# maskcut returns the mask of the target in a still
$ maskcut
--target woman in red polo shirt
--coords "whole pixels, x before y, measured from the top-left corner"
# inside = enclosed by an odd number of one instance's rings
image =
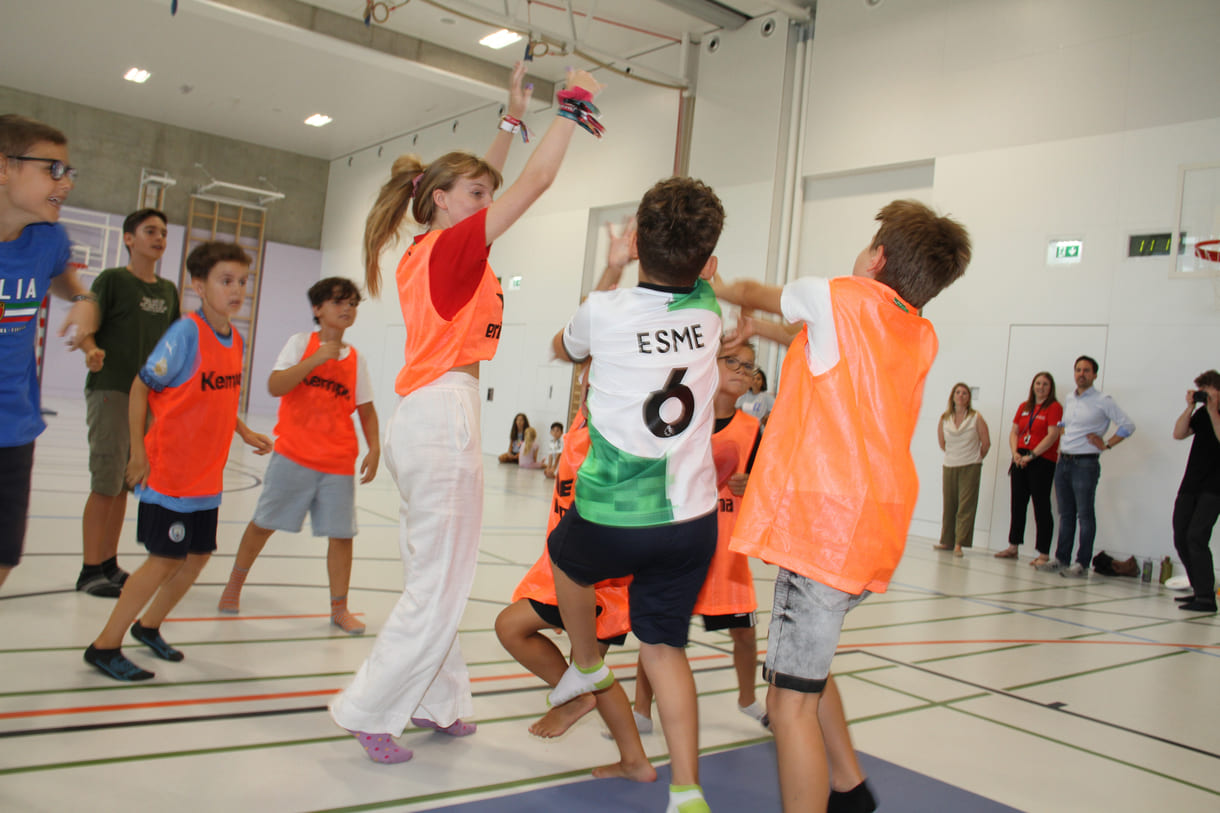
[[[1062,407],[1056,400],[1054,380],[1050,373],[1044,371],[1035,375],[1031,385],[1028,399],[1017,409],[1009,439],[1012,461],[1009,471],[1011,483],[1011,516],[1008,547],[995,554],[996,558],[1017,558],[1019,546],[1024,542],[1027,508],[1032,497],[1036,527],[1036,549],[1039,555],[1029,563],[1035,566],[1048,561],[1054,523],[1050,498],[1058,452],[1059,424],[1062,419]]]

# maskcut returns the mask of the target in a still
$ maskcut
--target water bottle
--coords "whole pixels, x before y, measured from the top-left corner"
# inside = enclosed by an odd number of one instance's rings
[[[1169,556],[1165,556],[1161,563],[1159,580],[1161,584],[1165,584],[1173,575],[1173,563]]]
[[[1145,583],[1151,583],[1152,579],[1152,574],[1153,564],[1151,558],[1147,558],[1143,561],[1142,572],[1142,581]]]

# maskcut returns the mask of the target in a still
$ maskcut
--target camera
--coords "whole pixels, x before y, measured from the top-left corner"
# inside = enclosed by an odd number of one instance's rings
[[[1193,393],[1192,401],[1196,403],[1207,404],[1208,402],[1208,393],[1203,390],[1198,390]]]

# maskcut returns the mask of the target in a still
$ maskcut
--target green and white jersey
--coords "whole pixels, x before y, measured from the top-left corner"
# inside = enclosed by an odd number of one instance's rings
[[[574,501],[581,516],[595,523],[620,527],[637,527],[676,523],[703,516],[717,508],[717,491],[710,444],[714,421],[713,399],[718,387],[717,355],[721,331],[720,311],[710,285],[700,279],[692,290],[641,284],[636,288],[591,293],[564,330],[563,343],[572,359],[592,357],[587,404],[590,450],[577,479]]]

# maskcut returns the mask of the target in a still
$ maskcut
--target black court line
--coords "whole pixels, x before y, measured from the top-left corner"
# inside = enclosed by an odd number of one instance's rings
[[[954,676],[923,666],[891,658],[872,650],[846,650],[836,655],[851,652],[870,655],[875,658],[897,666],[903,666],[988,693],[1064,714],[1086,721],[1201,755],[1220,760],[1220,753],[1214,752],[1124,725],[1071,710],[1059,703],[1045,703],[1011,692]]]

